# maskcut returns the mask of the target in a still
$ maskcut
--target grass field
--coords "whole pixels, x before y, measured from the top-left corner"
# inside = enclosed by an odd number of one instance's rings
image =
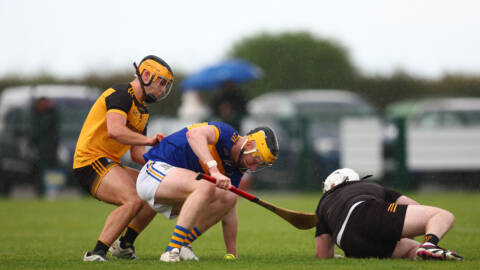
[[[113,258],[107,263],[83,263],[81,259],[84,252],[92,248],[101,229],[106,215],[114,208],[90,198],[76,199],[63,199],[52,202],[40,200],[0,200],[0,269],[169,269],[342,269],[480,269],[480,193],[433,193],[429,194],[407,194],[420,202],[441,207],[449,210],[456,215],[456,223],[454,227],[439,244],[445,247],[455,250],[467,259],[462,262],[448,262],[368,259],[369,260],[345,259],[317,260],[314,256],[314,229],[304,231],[298,230],[270,212],[241,198],[238,208],[240,222],[238,238],[238,247],[239,259],[235,261],[226,261],[222,259],[225,251],[220,226],[215,226],[194,243],[195,252],[200,258],[200,262],[183,262],[175,264],[167,264],[159,262],[159,256],[163,251],[170,237],[174,222],[166,220],[163,216],[157,216],[136,241],[138,260],[126,261]],[[311,194],[257,194],[261,198],[280,206],[301,211],[313,212],[321,193]]]

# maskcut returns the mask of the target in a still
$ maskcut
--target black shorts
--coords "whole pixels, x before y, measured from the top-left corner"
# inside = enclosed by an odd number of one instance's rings
[[[367,200],[357,206],[350,216],[341,240],[341,247],[347,257],[368,258],[372,257],[379,258],[391,258],[393,252],[397,243],[401,238],[406,212],[408,205],[399,205],[377,200]]]
[[[99,185],[103,178],[108,172],[112,168],[120,165],[107,158],[99,158],[89,165],[79,168],[73,169],[73,174],[75,178],[84,190],[91,194],[95,198],[97,190]]]

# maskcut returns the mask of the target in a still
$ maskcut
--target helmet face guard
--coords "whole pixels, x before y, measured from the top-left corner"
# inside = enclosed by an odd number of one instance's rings
[[[272,130],[268,128],[267,132],[261,128],[259,128],[258,131],[255,130],[249,133],[246,137],[247,138],[241,147],[241,153],[239,159],[239,163],[241,163],[240,159],[241,155],[246,154],[251,154],[257,160],[258,164],[263,164],[256,168],[255,172],[262,170],[267,167],[271,167],[277,158],[278,154],[278,143],[276,139]],[[254,142],[255,146],[251,149],[247,151],[244,150],[244,145],[249,141]],[[243,172],[248,172],[251,170],[244,164],[238,164],[243,166],[236,166]],[[270,133],[270,135],[267,143],[267,137],[268,137],[266,133]]]
[[[171,80],[166,79],[163,77],[159,75],[153,74],[155,76],[151,76],[154,77],[153,80],[149,83],[151,84],[151,82],[156,80],[160,80],[159,83],[160,86],[165,88],[165,91],[161,92],[163,93],[154,101],[162,100],[166,98],[170,93],[172,89],[173,83],[173,79]]]
[[[161,100],[165,99],[170,93],[172,89],[174,76],[172,71],[168,64],[164,61],[158,57],[151,55],[146,57],[141,61],[139,66],[137,67],[136,63],[133,64],[136,70],[136,74],[140,81],[145,97],[145,101],[148,103],[152,103]],[[158,84],[166,89],[159,97],[156,97],[152,94],[146,94],[144,87],[149,85],[156,80],[160,80]],[[150,76],[149,81],[145,83],[141,75],[146,70],[150,71]]]
[[[242,155],[245,154],[252,154],[255,160],[255,165],[256,163],[257,167],[253,172],[247,165],[245,161],[246,160],[241,160],[239,165],[239,170],[245,173],[256,172],[263,170],[264,168],[271,167],[273,163],[270,163],[266,162],[257,146],[256,147],[256,142],[252,142],[255,144],[255,147],[247,151],[243,151]],[[242,146],[242,150],[243,149],[245,145],[249,140],[245,140],[245,141]]]

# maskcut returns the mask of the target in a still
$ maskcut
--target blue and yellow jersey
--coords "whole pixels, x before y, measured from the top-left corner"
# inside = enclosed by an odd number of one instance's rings
[[[227,124],[222,122],[206,122],[193,125],[185,128],[166,137],[158,144],[152,147],[144,156],[145,161],[152,160],[165,162],[173,166],[188,169],[197,172],[203,171],[208,174],[208,167],[200,161],[191,148],[186,137],[187,131],[200,126],[209,125],[215,129],[216,133],[216,139],[214,144],[209,145],[210,152],[218,164],[218,168],[220,172],[230,178],[233,186],[238,187],[243,174],[236,168],[231,155],[231,150],[234,144],[238,141],[240,137],[237,131]]]

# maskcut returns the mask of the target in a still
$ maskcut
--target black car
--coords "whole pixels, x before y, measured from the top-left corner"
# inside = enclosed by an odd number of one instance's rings
[[[39,194],[44,193],[47,186],[63,186],[74,185],[71,178],[71,171],[73,160],[73,155],[77,139],[83,123],[91,107],[100,93],[97,89],[84,86],[62,85],[39,85],[35,86],[24,86],[7,88],[2,91],[0,97],[0,192],[4,195],[8,195],[13,185],[33,185]],[[56,117],[55,122],[56,131],[54,136],[49,128],[38,131],[39,119],[36,107],[41,100],[47,100],[55,112]],[[36,138],[39,132],[43,139],[54,143],[46,144],[46,149],[39,151],[36,146]],[[53,157],[54,162],[46,162],[47,157]]]

